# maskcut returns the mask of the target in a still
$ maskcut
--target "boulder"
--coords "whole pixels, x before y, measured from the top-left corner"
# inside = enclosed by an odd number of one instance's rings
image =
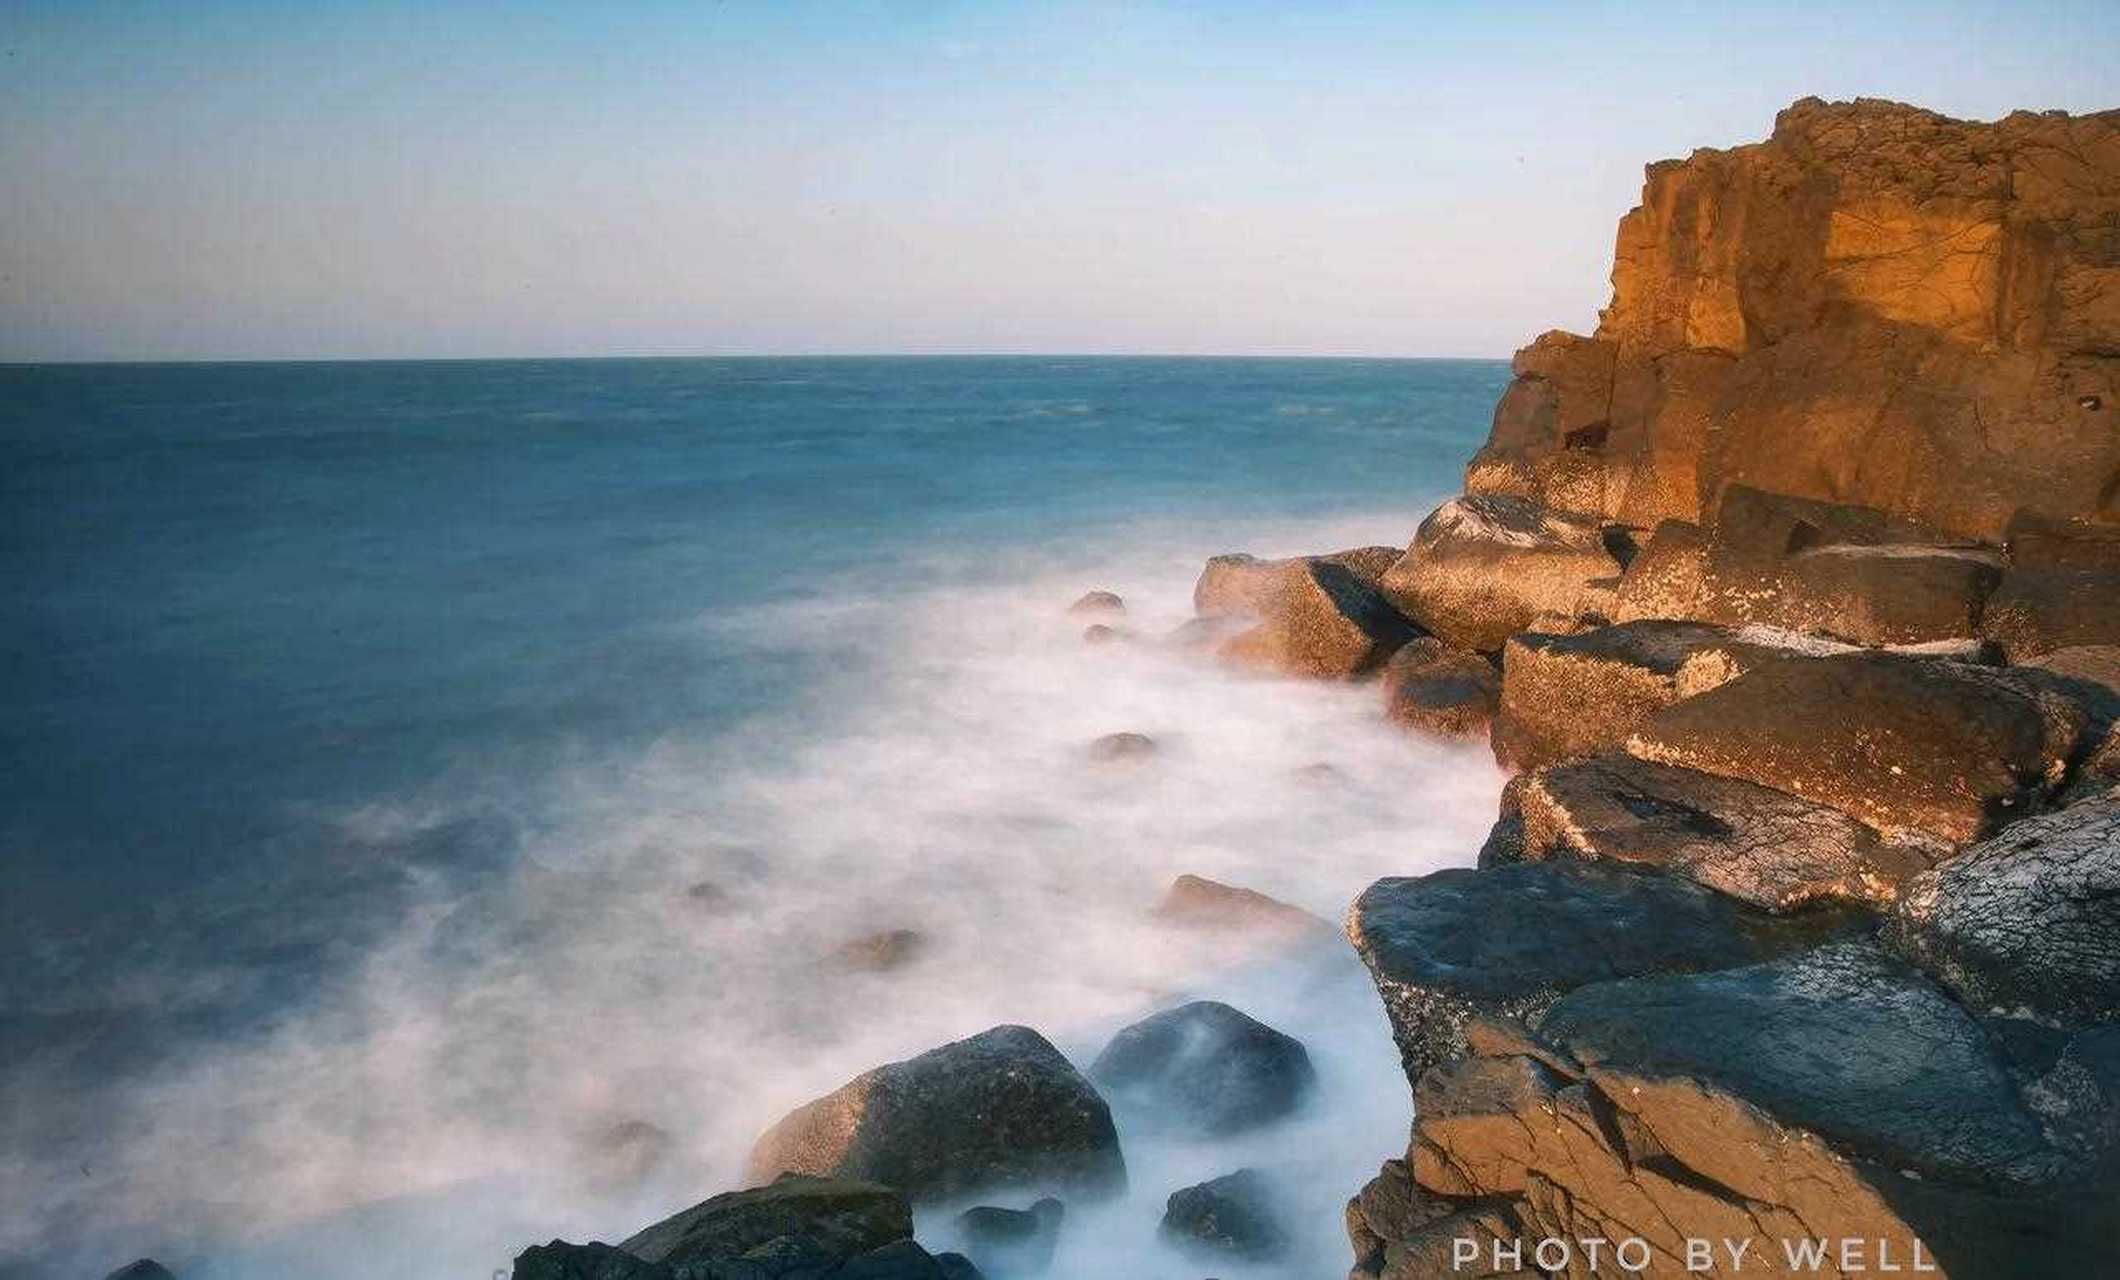
[[[174,1274],[153,1260],[143,1258],[118,1269],[107,1276],[104,1280],[176,1280]]]
[[[1089,743],[1087,750],[1090,760],[1102,763],[1134,761],[1146,759],[1155,755],[1159,750],[1155,740],[1147,735],[1136,732],[1120,732],[1101,736]]]
[[[1108,1107],[1096,1091],[1046,1039],[1025,1026],[1001,1026],[910,1059],[879,1067],[791,1113],[760,1138],[750,1157],[751,1177],[762,1182],[786,1172],[879,1182],[922,1202],[993,1189],[1071,1189],[1098,1196],[1124,1189],[1125,1169]]]
[[[1614,753],[1540,769],[1529,776],[1520,800],[1525,858],[1567,857],[1637,863],[1680,874],[1712,890],[1780,913],[1829,899],[1889,907],[1904,882],[1932,866],[1945,847],[1892,841],[1835,808],[1751,783]]]
[[[849,972],[882,973],[900,969],[916,960],[929,946],[929,937],[920,931],[908,928],[893,928],[866,934],[843,943],[832,952],[834,966]]]
[[[1199,1137],[1229,1136],[1274,1123],[1294,1113],[1314,1087],[1315,1073],[1303,1043],[1227,1005],[1216,1001],[1196,1001],[1152,1015],[1121,1030],[1093,1063],[1089,1075],[1122,1107],[1137,1108],[1148,1123]]]
[[[1683,880],[1614,865],[1550,860],[1378,880],[1360,895],[1349,914],[1348,934],[1377,982],[1409,1079],[1465,1051],[1465,1024],[1478,1014],[1531,1018],[1576,987],[1639,974],[1723,968],[1751,963],[1814,942],[1844,925],[1837,917],[1775,917]]]
[[[623,1119],[591,1129],[580,1135],[575,1156],[590,1182],[604,1188],[615,1189],[640,1184],[667,1160],[674,1147],[673,1135],[658,1126],[640,1119]]]
[[[2026,1102],[2044,1125],[2051,1141],[2084,1177],[2120,1192],[2120,1023],[2105,1023],[2078,1033],[2069,1040],[2051,1068],[2025,1091]],[[2120,1195],[2112,1199],[2113,1208],[2120,1212]]]
[[[1499,707],[1494,723],[1492,743],[1497,760],[1506,768],[1525,770],[1553,762],[1591,755],[1620,745],[1647,716],[1679,699],[1678,675],[1686,660],[1700,648],[1727,642],[1730,633],[1714,625],[1684,621],[1646,620],[1601,627],[1568,636],[1527,633],[1510,638],[1504,650]]]
[[[1640,551],[1627,566],[1616,589],[1610,619],[1619,623],[1653,619],[1693,619],[1701,614],[1707,559],[1707,536],[1700,525],[1687,521],[1667,520],[1658,524]]]
[[[604,1243],[575,1244],[554,1239],[546,1245],[529,1247],[514,1259],[511,1280],[678,1280],[670,1265],[646,1260]]]
[[[1210,557],[1194,589],[1195,611],[1202,616],[1260,615],[1288,578],[1296,575],[1306,566],[1318,563],[1334,564],[1346,569],[1357,579],[1373,586],[1402,554],[1398,547],[1370,546],[1315,556],[1264,560],[1241,552]]]
[[[1979,838],[2009,818],[2025,814],[2062,780],[2087,725],[2082,711],[2037,681],[1963,663],[1862,652],[1815,658],[1790,657],[1764,664],[1735,679],[1673,704],[1649,717],[1628,739],[1627,750],[1638,757],[1756,783],[1838,808],[1891,837],[1929,835],[1952,843]]]
[[[1040,1274],[1049,1269],[1066,1212],[1062,1202],[1049,1196],[1022,1210],[980,1205],[964,1212],[956,1219],[959,1233],[981,1273],[999,1280]]]
[[[2027,666],[2047,674],[2055,688],[2082,707],[2088,720],[2087,743],[2077,762],[2074,781],[2064,800],[2099,792],[2120,782],[2120,646],[2081,646],[2056,650],[2031,661]]]
[[[2076,568],[2011,567],[1987,603],[1980,633],[1998,643],[2012,662],[2023,663],[2059,649],[2071,647],[2120,645],[2120,571]]]
[[[2084,519],[2063,520],[2032,510],[2021,510],[2010,520],[2005,537],[2010,561],[2013,567],[2098,570],[2120,574],[2120,523],[2109,521],[2095,523]]]
[[[1265,1176],[1253,1169],[1245,1169],[1175,1192],[1169,1197],[1160,1230],[1165,1239],[1194,1251],[1253,1261],[1269,1261],[1285,1255],[1289,1241],[1274,1192]]]
[[[1598,522],[1549,509],[1522,497],[1471,494],[1442,504],[1422,522],[1408,551],[1382,578],[1381,588],[1400,611],[1453,648],[1488,653],[1499,651],[1508,637],[1529,627],[1541,614],[1554,613],[1572,617],[1607,613],[1622,568],[1608,550]]]
[[[913,1236],[913,1221],[905,1195],[887,1186],[848,1179],[789,1175],[768,1184],[721,1194],[651,1225],[621,1243],[620,1251],[646,1262],[679,1264],[740,1257],[783,1238],[805,1241],[814,1253],[834,1257],[851,1257]]]
[[[1069,606],[1068,612],[1072,615],[1119,615],[1125,612],[1124,601],[1120,596],[1107,590],[1091,590],[1080,597]]]
[[[1093,624],[1083,629],[1082,638],[1087,645],[1098,646],[1109,645],[1128,638],[1128,633],[1105,624]]]
[[[1493,663],[1479,654],[1450,649],[1434,637],[1420,637],[1402,646],[1382,667],[1381,681],[1386,719],[1418,731],[1445,738],[1477,737],[1488,733],[1499,701],[1501,678]]]
[[[1224,660],[1280,674],[1328,679],[1358,676],[1373,669],[1419,633],[1373,585],[1342,564],[1314,559],[1278,576],[1275,587],[1259,607],[1260,624],[1225,642],[1218,652]]]
[[[1973,1008],[2072,1028],[2120,1018],[2120,792],[2111,792],[2014,825],[1909,882],[1884,933],[1894,950],[1930,972]]]

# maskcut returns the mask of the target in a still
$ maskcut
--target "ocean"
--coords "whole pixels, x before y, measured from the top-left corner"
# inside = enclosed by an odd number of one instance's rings
[[[1033,1024],[1084,1066],[1113,1029],[1180,995],[1217,994],[1307,1040],[1320,1068],[1320,1099],[1287,1130],[1211,1149],[1127,1133],[1133,1192],[1066,1237],[1055,1275],[1122,1274],[1156,1252],[1155,1218],[1169,1190],[1252,1162],[1284,1179],[1299,1228],[1294,1262],[1225,1276],[1345,1274],[1337,1205],[1406,1143],[1407,1094],[1374,993],[1351,958],[1302,969],[1206,954],[1150,926],[1144,912],[1181,871],[1249,885],[1335,919],[1369,879],[1471,862],[1500,782],[1484,752],[1414,740],[1378,722],[1375,689],[1242,678],[1158,642],[1190,615],[1190,585],[1206,556],[1405,543],[1481,441],[1509,368],[1500,361],[1053,358],[723,359],[0,367],[7,663],[0,670],[0,973],[0,1277],[91,1277],[151,1254],[189,1280],[503,1275],[517,1248],[556,1237],[613,1239],[735,1183],[750,1139],[784,1111],[867,1068],[1006,1021]],[[848,974],[829,963],[839,943],[881,928],[917,928],[929,945],[903,970]],[[1122,594],[1130,643],[1088,646],[1066,605],[1093,587]],[[1116,730],[1151,734],[1161,750],[1138,769],[1096,768],[1084,745]],[[949,1245],[948,1216],[923,1215],[923,1240]]]

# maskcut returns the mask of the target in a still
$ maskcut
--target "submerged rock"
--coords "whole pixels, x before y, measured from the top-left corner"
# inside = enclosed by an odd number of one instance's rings
[[[2120,791],[2084,800],[2057,812],[2025,820],[1909,882],[1884,935],[1896,951],[1923,967],[1975,1009],[2073,1027],[2120,1018]]]
[[[1252,1169],[1244,1169],[1173,1193],[1168,1199],[1160,1230],[1165,1239],[1200,1252],[1221,1254],[1244,1260],[1262,1261],[1282,1257],[1288,1249],[1288,1237],[1272,1187],[1263,1175]]]
[[[1091,760],[1101,762],[1112,762],[1141,760],[1154,756],[1160,750],[1155,740],[1147,735],[1135,732],[1120,732],[1102,736],[1092,741],[1086,749]]]
[[[1109,1109],[1097,1092],[1046,1039],[1027,1027],[1004,1026],[865,1073],[833,1093],[795,1110],[760,1138],[750,1157],[751,1176],[760,1182],[786,1172],[872,1181],[900,1190],[918,1202],[995,1189],[1055,1189],[1103,1196],[1124,1189],[1125,1168]]]
[[[1314,1086],[1315,1074],[1303,1043],[1219,1001],[1197,1001],[1153,1015],[1120,1031],[1094,1062],[1089,1075],[1121,1105],[1139,1107],[1148,1123],[1206,1137],[1227,1136],[1273,1123],[1294,1112]]]
[[[578,1154],[591,1181],[609,1189],[639,1184],[666,1161],[674,1147],[674,1140],[667,1131],[651,1123],[635,1118],[615,1122],[584,1134],[580,1140]]]
[[[1372,669],[1419,633],[1374,586],[1341,564],[1312,560],[1278,576],[1272,593],[1259,604],[1259,624],[1224,643],[1218,652],[1225,661],[1281,674],[1327,679],[1355,677]]]
[[[893,928],[879,931],[851,939],[833,950],[832,959],[835,966],[849,972],[880,973],[893,971],[913,962],[927,949],[929,938],[920,931],[908,928]]]
[[[118,1269],[107,1276],[104,1280],[176,1280],[174,1274],[152,1259],[143,1258]]]
[[[1319,916],[1251,889],[1229,885],[1187,873],[1177,877],[1150,915],[1163,924],[1227,937],[1237,941],[1252,940],[1272,944],[1298,944],[1337,940],[1338,930]]]
[[[1064,1203],[1047,1196],[1022,1211],[992,1206],[977,1206],[958,1216],[957,1227],[973,1260],[984,1274],[998,1280],[1042,1274],[1050,1267],[1065,1216]]]
[[[1116,615],[1125,613],[1124,601],[1119,595],[1107,590],[1091,590],[1080,597],[1069,606],[1068,613],[1072,615]]]
[[[780,1239],[801,1240],[815,1253],[831,1257],[851,1257],[913,1236],[913,1223],[906,1195],[886,1185],[843,1178],[788,1175],[768,1184],[718,1195],[645,1228],[619,1245],[626,1254],[652,1263],[682,1263],[737,1258]]]
[[[1433,637],[1419,637],[1400,647],[1382,667],[1381,683],[1386,719],[1411,729],[1446,738],[1478,737],[1487,734],[1499,703],[1501,678],[1493,663],[1479,654],[1451,649]]]
[[[1542,614],[1555,613],[1570,617],[1606,612],[1622,568],[1608,551],[1598,522],[1545,508],[1524,498],[1474,494],[1447,501],[1424,520],[1404,558],[1382,577],[1381,588],[1404,615],[1454,648],[1489,653],[1499,651],[1508,637],[1526,629]]]
[[[2081,710],[2033,680],[1959,663],[1866,652],[1777,660],[1654,714],[1628,739],[1627,751],[1643,758],[1757,783],[1838,808],[1889,835],[1924,832],[1946,841],[1969,841],[2026,812],[2062,780],[2087,723]]]
[[[1524,857],[1571,857],[1641,863],[1675,872],[1716,891],[1773,911],[1787,911],[1827,898],[1890,906],[1905,881],[1931,866],[1944,847],[1891,841],[1837,809],[1755,784],[1613,753],[1538,770],[1529,776],[1520,798]]]
[[[1527,633],[1510,638],[1504,650],[1499,705],[1492,738],[1496,757],[1505,767],[1521,770],[1590,755],[1619,746],[1650,714],[1680,699],[1679,674],[1689,658],[1702,648],[1727,642],[1731,633],[1722,627],[1694,622],[1653,620],[1605,626],[1567,636]]]
[[[1476,1015],[1534,1017],[1574,988],[1634,975],[1734,967],[1810,945],[1840,926],[1839,918],[1778,918],[1676,878],[1606,864],[1535,862],[1378,880],[1357,899],[1349,915],[1348,934],[1378,985],[1409,1080],[1465,1051],[1465,1025]]]

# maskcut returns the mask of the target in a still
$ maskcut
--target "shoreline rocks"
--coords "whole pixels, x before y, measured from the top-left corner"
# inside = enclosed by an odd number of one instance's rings
[[[1304,1103],[1315,1085],[1315,1072],[1303,1043],[1218,1001],[1196,1001],[1152,1015],[1121,1030],[1095,1060],[1088,1074],[1120,1106],[1138,1108],[1160,1128],[1208,1138],[1236,1135],[1286,1119]]]

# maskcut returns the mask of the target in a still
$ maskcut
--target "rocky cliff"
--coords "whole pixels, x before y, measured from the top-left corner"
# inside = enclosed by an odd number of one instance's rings
[[[2018,514],[2120,519],[2120,111],[2081,116],[2021,112],[1994,123],[1963,122],[1892,102],[1804,100],[1783,111],[1767,141],[1650,165],[1641,204],[1619,224],[1611,299],[1593,336],[1549,332],[1519,353],[1488,444],[1468,469],[1467,492],[1521,495],[1640,527],[1712,516],[1728,485],[1879,509],[1941,533],[1998,540]]]

